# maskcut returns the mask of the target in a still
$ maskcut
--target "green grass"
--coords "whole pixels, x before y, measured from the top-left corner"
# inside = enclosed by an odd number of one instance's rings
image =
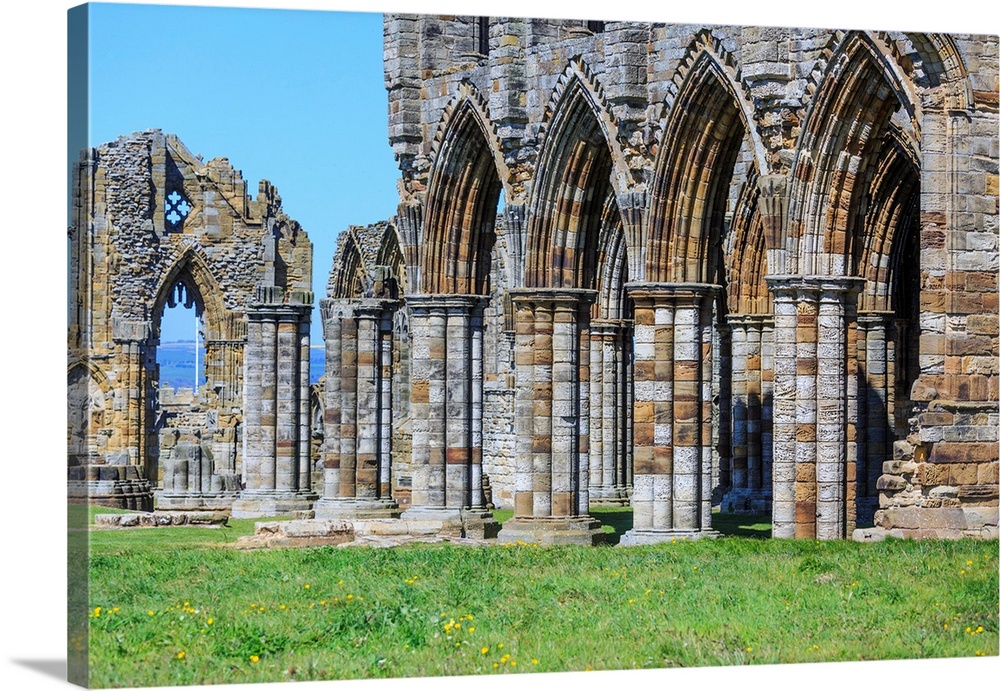
[[[998,622],[997,542],[887,541],[875,544],[758,539],[770,526],[751,517],[716,516],[716,529],[739,536],[636,548],[411,546],[393,549],[368,548],[236,551],[226,545],[252,530],[253,521],[232,520],[229,528],[168,528],[94,532],[90,538],[91,682],[94,686],[153,686],[179,684],[470,674],[958,656],[997,655]],[[632,522],[627,509],[594,510],[616,536]]]

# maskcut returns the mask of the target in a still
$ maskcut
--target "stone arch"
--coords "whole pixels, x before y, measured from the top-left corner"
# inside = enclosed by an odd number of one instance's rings
[[[862,277],[866,279],[865,288],[859,296],[859,311],[898,311],[899,293],[897,287],[904,255],[905,234],[916,232],[917,215],[919,210],[919,162],[915,153],[899,133],[891,130],[883,144],[883,150],[872,170],[863,228],[860,230],[862,241],[858,244],[855,262]]]
[[[419,252],[421,291],[427,294],[486,294],[489,277],[490,254],[495,238],[496,211],[500,193],[508,176],[493,127],[489,123],[484,104],[470,85],[464,83],[460,97],[446,109],[435,147],[423,221],[423,242]]]
[[[602,110],[593,90],[581,79],[578,65],[570,68],[571,76],[559,83],[547,110],[547,120],[536,170],[538,177],[532,189],[529,211],[525,284],[530,287],[577,288],[592,288],[596,280],[597,247],[605,200],[621,191],[615,184],[623,178],[615,173],[617,138],[607,112]]]
[[[789,196],[789,231],[785,246],[788,251],[789,274],[853,276],[858,270],[854,260],[858,239],[855,232],[862,185],[868,167],[877,155],[893,114],[901,107],[908,113],[910,122],[917,123],[917,106],[913,99],[912,83],[902,77],[898,66],[877,49],[868,34],[849,32],[831,56],[804,118],[799,146],[792,169]]]
[[[581,95],[588,101],[610,150],[613,164],[612,185],[618,195],[627,193],[631,176],[620,137],[618,123],[609,104],[604,88],[590,68],[580,57],[576,56],[570,60],[556,82],[545,108],[539,133],[539,140],[544,147],[544,142],[554,128],[558,129],[557,116],[560,110],[565,110],[569,101]]]
[[[222,293],[207,262],[201,254],[192,249],[187,249],[178,258],[166,273],[153,304],[153,338],[158,340],[160,336],[160,324],[164,309],[172,298],[172,294],[176,285],[181,282],[193,298],[196,311],[203,321],[203,327],[206,341],[226,338],[226,310]]]
[[[328,298],[342,298],[359,297],[364,294],[366,281],[365,272],[360,251],[354,233],[348,228],[340,237],[328,290]]]
[[[669,109],[663,131],[663,146],[658,157],[651,197],[646,263],[646,279],[652,281],[719,283],[724,268],[721,261],[721,242],[725,222],[730,180],[745,137],[751,138],[756,170],[760,169],[763,150],[756,136],[733,75],[727,72],[718,56],[703,46],[696,53],[688,67],[678,73],[681,83]]]
[[[753,156],[755,171],[761,172],[767,160],[767,151],[757,129],[752,125],[755,121],[755,109],[753,101],[743,80],[737,58],[724,46],[724,39],[709,30],[705,29],[700,31],[689,45],[685,56],[676,67],[666,89],[664,100],[664,116],[659,122],[660,133],[665,133],[681,89],[692,79],[699,79],[698,72],[704,67],[699,64],[706,59],[713,63],[714,75],[729,92],[740,111]],[[660,142],[666,141],[665,134],[661,134]]]
[[[951,86],[950,95],[954,100],[949,106],[961,110],[975,108],[974,95],[969,82],[967,70],[952,37],[942,33],[878,32],[874,34],[890,49],[894,59],[915,85],[923,89],[934,90],[942,86]]]
[[[69,465],[73,466],[86,464],[90,456],[97,454],[96,444],[93,439],[106,421],[95,415],[106,411],[106,398],[110,391],[110,384],[107,376],[96,363],[86,358],[75,362],[67,370],[68,428],[68,445]]]
[[[376,262],[377,266],[387,267],[397,287],[401,292],[405,283],[403,279],[405,272],[405,261],[395,224],[389,223],[386,228],[376,256]]]
[[[773,310],[773,298],[766,284],[765,277],[768,273],[763,221],[758,208],[760,189],[755,175],[751,175],[742,187],[736,206],[726,247],[728,283],[727,288],[728,312],[736,314],[770,314]]]
[[[597,260],[598,272],[597,287],[598,295],[592,309],[592,318],[597,319],[617,320],[630,318],[625,285],[629,280],[628,270],[627,245],[621,215],[613,197],[609,195],[603,208]]]

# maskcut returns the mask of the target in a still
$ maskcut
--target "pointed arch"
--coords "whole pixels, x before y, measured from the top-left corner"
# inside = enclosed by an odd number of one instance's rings
[[[227,313],[222,292],[207,261],[201,253],[192,248],[186,248],[166,273],[158,291],[153,306],[153,320],[154,338],[158,340],[161,321],[165,307],[173,298],[174,290],[178,283],[183,285],[196,310],[197,315],[202,318],[204,333],[206,341],[225,338],[226,317]]]
[[[456,101],[447,108],[435,144],[423,222],[423,246],[419,249],[421,285],[423,293],[483,294],[487,292],[491,249],[494,243],[497,203],[508,174],[493,127],[489,123],[484,104],[470,85],[464,84]]]
[[[949,88],[950,96],[954,101],[948,107],[963,110],[975,108],[975,96],[968,78],[968,71],[952,37],[943,33],[875,32],[875,36],[886,46],[899,66],[916,86],[928,90],[934,90],[942,86]]]
[[[899,133],[891,131],[886,137],[870,182],[862,236],[856,262],[862,277],[866,279],[865,289],[859,297],[859,309],[863,311],[899,311],[899,282],[906,255],[907,235],[916,232],[919,209],[919,165],[913,152]]]
[[[392,278],[400,291],[404,290],[405,262],[400,243],[398,232],[394,223],[387,223],[376,257],[377,266],[388,267]]]
[[[622,220],[622,216],[612,195],[608,195],[603,209],[597,261],[598,270],[597,299],[592,307],[592,319],[618,320],[628,318],[627,297],[625,285],[629,280],[628,269],[627,246]]]
[[[348,228],[340,235],[332,270],[328,285],[328,298],[342,298],[359,297],[364,294],[365,284],[365,270],[357,240],[352,228]]]
[[[755,170],[761,169],[763,151],[732,75],[728,73],[717,55],[703,46],[695,52],[691,62],[677,78],[682,80],[668,112],[663,131],[663,146],[657,159],[650,208],[649,235],[647,240],[646,277],[651,281],[717,283],[722,281],[721,245],[733,171],[745,139],[750,139]]]
[[[863,195],[866,169],[876,158],[894,113],[903,107],[913,124],[917,119],[917,106],[913,99],[912,83],[902,79],[898,66],[874,46],[870,36],[857,32],[848,32],[832,55],[804,118],[799,145],[790,176],[788,245],[792,261],[799,263],[790,272],[806,275],[857,275],[858,212]]]
[[[726,250],[728,283],[727,289],[728,311],[735,314],[768,314],[773,312],[773,298],[766,284],[765,277],[768,273],[763,223],[758,207],[760,192],[756,176],[751,174],[742,187],[736,206]]]
[[[544,110],[539,138],[543,144],[551,129],[556,128],[557,116],[573,98],[582,96],[588,102],[610,150],[613,164],[613,179],[612,186],[619,195],[627,192],[631,177],[626,163],[617,121],[610,107],[603,86],[586,63],[580,56],[576,56],[569,61],[557,80]]]
[[[678,64],[666,88],[663,116],[658,125],[661,133],[666,131],[681,89],[692,79],[698,79],[698,71],[704,67],[700,64],[706,60],[711,61],[715,76],[728,92],[739,109],[753,156],[754,170],[761,175],[766,168],[767,150],[755,126],[755,108],[753,100],[743,80],[738,62],[733,54],[725,47],[723,38],[704,28],[689,45],[685,56]],[[666,139],[660,136],[661,146]]]
[[[531,193],[527,239],[527,263],[524,281],[528,287],[592,288],[596,281],[597,249],[606,200],[617,197],[614,155],[617,140],[606,113],[602,113],[593,92],[578,75],[579,65],[570,70],[568,79],[558,86],[547,111],[548,116],[536,169],[538,176]]]

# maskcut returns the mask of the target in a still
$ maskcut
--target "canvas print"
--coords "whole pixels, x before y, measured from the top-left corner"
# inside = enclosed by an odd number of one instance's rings
[[[675,24],[662,22],[96,4],[70,10],[71,162],[67,463],[70,530],[69,677],[75,683],[100,688],[998,656],[998,437],[1000,426],[997,36],[900,31]]]

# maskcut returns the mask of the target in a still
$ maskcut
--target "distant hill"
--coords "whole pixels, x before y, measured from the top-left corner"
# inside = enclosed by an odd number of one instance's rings
[[[195,383],[195,344],[193,340],[162,343],[157,347],[157,360],[160,366],[160,374],[161,386],[169,386],[173,388],[193,387]],[[325,366],[325,350],[321,347],[312,347],[310,351],[310,383],[316,383],[323,374]],[[204,348],[198,348],[198,361],[203,368],[204,358]]]

